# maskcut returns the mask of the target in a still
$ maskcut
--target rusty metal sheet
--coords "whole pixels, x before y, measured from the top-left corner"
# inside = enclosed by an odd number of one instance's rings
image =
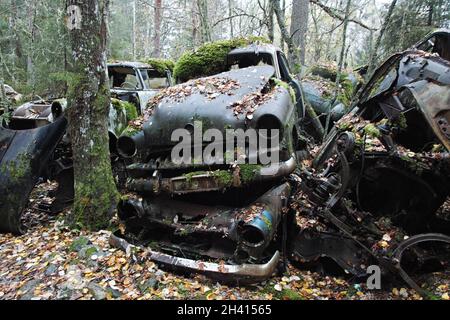
[[[434,132],[447,149],[450,151],[450,84],[437,83],[425,80],[423,80],[406,86],[406,87],[410,89],[417,101],[420,108]]]
[[[0,232],[11,232],[17,234],[24,232],[20,217],[27,203],[29,195],[40,176],[46,167],[53,151],[63,135],[67,125],[67,120],[62,117],[53,123],[46,126],[31,130],[15,131],[0,127]]]
[[[251,264],[231,265],[216,263],[197,261],[191,259],[181,258],[153,251],[147,248],[141,248],[148,252],[149,259],[157,263],[179,271],[201,274],[225,283],[251,284],[263,281],[271,277],[276,270],[280,258],[280,254],[277,250],[266,264]],[[109,242],[112,246],[128,252],[132,245],[125,240],[113,234],[110,235]]]

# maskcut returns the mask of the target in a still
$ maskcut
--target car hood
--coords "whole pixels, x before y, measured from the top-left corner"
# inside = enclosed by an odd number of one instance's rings
[[[171,139],[172,132],[177,129],[192,129],[201,123],[203,131],[214,128],[224,133],[226,129],[238,129],[257,128],[258,119],[264,115],[270,114],[275,116],[283,125],[291,115],[292,108],[287,107],[292,103],[289,91],[285,88],[277,85],[271,80],[275,73],[275,69],[271,66],[259,66],[225,72],[211,77],[194,80],[168,89],[161,93],[157,102],[151,100],[148,107],[153,110],[144,125],[144,130],[147,144],[154,146],[168,146],[176,144]]]

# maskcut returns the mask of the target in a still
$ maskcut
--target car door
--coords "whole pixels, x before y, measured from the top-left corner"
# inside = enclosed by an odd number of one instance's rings
[[[303,102],[302,93],[300,85],[298,81],[291,76],[290,71],[289,64],[285,55],[281,51],[277,51],[277,55],[280,72],[281,76],[281,80],[286,82],[292,87],[295,92],[297,104],[296,108],[297,107],[299,118],[303,118],[305,115],[305,110]]]
[[[138,92],[139,97],[142,111],[145,109],[150,99],[162,90],[170,86],[171,86],[171,80],[167,72],[163,75],[159,73],[156,70],[145,68],[139,69],[139,73],[143,83],[144,89]]]

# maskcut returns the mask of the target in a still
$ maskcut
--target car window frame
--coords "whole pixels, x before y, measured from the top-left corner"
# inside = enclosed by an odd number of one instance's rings
[[[119,65],[115,66],[108,66],[108,69],[120,68],[130,69],[133,70],[135,76],[137,80],[139,87],[133,88],[135,89],[129,88],[115,87],[111,87],[111,77],[113,77],[113,76],[109,70],[108,71],[108,78],[110,90],[114,90],[133,91],[140,91],[144,89],[144,85],[140,72],[137,72],[137,68],[123,65]],[[126,74],[128,75],[132,75],[131,72],[130,74]]]
[[[285,82],[289,83],[292,81],[291,72],[288,60],[285,54],[281,51],[277,51],[277,56],[278,62],[281,67],[279,71],[280,71],[280,76],[281,80],[285,81]],[[284,73],[286,73],[285,78],[284,80],[283,72]]]
[[[149,87],[147,82],[144,79],[142,75],[142,71],[144,71],[144,70],[148,72],[150,70],[155,70],[147,67],[137,69],[139,70],[139,74],[141,78],[141,80],[144,85],[144,90],[150,90],[157,91],[163,89],[165,88],[156,89],[151,88]],[[164,78],[166,79],[167,87],[164,87],[166,88],[170,87],[172,85],[170,79],[170,78],[167,72],[165,72]]]

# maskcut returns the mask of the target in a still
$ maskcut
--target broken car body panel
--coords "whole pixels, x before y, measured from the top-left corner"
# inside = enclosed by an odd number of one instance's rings
[[[214,258],[236,265],[232,270],[266,270],[259,276],[251,277],[245,281],[258,281],[271,275],[273,268],[261,267],[267,263],[273,266],[275,252],[273,248],[277,232],[286,211],[291,188],[288,183],[282,182],[296,169],[295,145],[296,125],[298,120],[295,100],[287,89],[272,80],[276,72],[271,65],[247,67],[192,81],[171,88],[162,92],[156,103],[149,105],[142,131],[131,137],[120,137],[118,144],[119,153],[132,155],[141,154],[127,170],[130,176],[127,185],[128,191],[137,194],[119,204],[119,216],[128,228],[125,236],[137,243],[152,243],[155,249],[169,255],[194,260]],[[200,134],[209,129],[214,129],[226,136],[227,130],[243,129],[280,129],[280,146],[269,151],[281,153],[279,162],[267,165],[257,164],[233,164],[204,160],[178,164],[171,162],[170,152],[178,142],[172,140],[172,131],[181,128],[194,128],[201,122]],[[170,262],[191,271],[197,269],[183,259],[173,258]],[[269,150],[255,149],[256,155],[250,151],[245,154],[246,160],[252,159],[258,161],[260,154]],[[248,276],[240,272],[232,272],[239,276],[241,281]],[[225,147],[225,140],[218,140],[216,144]],[[127,148],[127,143],[132,144],[131,153]],[[228,276],[224,273],[221,277],[224,281]]]
[[[450,165],[448,127],[450,83],[449,62],[441,57],[434,48],[428,48],[432,53],[421,51],[413,48],[390,58],[380,67],[362,90],[351,112],[339,121],[319,150],[315,152],[312,169],[307,167],[301,174],[302,186],[297,197],[312,205],[312,210],[304,209],[300,210],[316,217],[316,226],[305,226],[301,233],[310,232],[320,239],[317,245],[333,232],[344,246],[344,239],[351,239],[359,248],[360,261],[371,261],[400,276],[414,288],[418,287],[411,278],[393,257],[400,247],[414,245],[403,239],[436,239],[447,244],[450,240],[450,222],[447,215],[440,213],[450,195]],[[430,247],[422,245],[408,252],[410,270],[419,269],[433,260]],[[305,247],[305,238],[296,240],[294,254],[301,260],[311,254],[312,247]],[[347,261],[355,261],[342,249],[337,257],[334,252],[324,250],[323,253],[347,270],[352,270],[352,265],[345,267],[341,257],[348,257]],[[440,254],[441,260],[436,259],[445,269],[445,254]],[[429,232],[441,233],[432,238],[426,237]]]
[[[263,281],[271,277],[276,270],[280,258],[280,254],[277,250],[272,257],[267,263],[259,265],[253,264],[231,265],[199,261],[168,255],[145,248],[148,253],[149,259],[163,266],[183,272],[196,273],[204,275],[222,282],[234,284],[251,284]],[[109,240],[109,244],[126,252],[132,249],[129,249],[133,246],[121,237],[113,234]]]
[[[72,201],[74,193],[73,188],[73,175],[70,143],[70,139],[66,133],[67,121],[64,115],[67,107],[67,99],[55,99],[47,101],[40,98],[40,100],[26,103],[11,111],[10,123],[0,125],[0,148],[1,152],[0,165],[1,196],[0,203],[0,232],[12,232],[16,234],[24,233],[25,229],[20,218],[27,203],[29,195],[39,178],[55,179],[58,183],[58,189],[50,210],[53,213],[59,212]],[[154,70],[150,65],[139,63],[126,62],[108,65],[109,68],[121,68],[125,70],[125,74],[135,74],[135,80],[140,82],[139,88],[128,88],[122,92],[111,90],[113,95],[120,96],[125,99],[117,102],[125,101],[136,102],[135,108],[140,107],[140,101],[148,101],[148,97],[154,95],[158,91],[147,87],[142,74]],[[120,166],[119,160],[116,154],[116,144],[118,136],[127,128],[129,117],[129,110],[121,106],[114,106],[114,99],[109,111],[108,124],[111,159],[114,168],[116,163]],[[170,72],[164,75],[160,75],[164,85],[171,85]],[[18,172],[19,171],[20,179],[16,179]],[[134,101],[131,96],[138,99]],[[141,109],[137,109],[138,114]]]
[[[267,181],[253,179],[243,186],[232,181],[222,186],[214,172],[220,168],[201,163],[175,166],[166,156],[174,145],[169,143],[172,129],[185,126],[200,112],[202,121],[211,122],[207,127],[222,130],[226,124],[236,128],[250,128],[260,114],[270,110],[272,115],[285,114],[288,102],[282,90],[256,110],[250,120],[244,116],[233,117],[228,107],[243,96],[234,88],[230,96],[209,98],[200,94],[188,95],[177,101],[175,92],[163,96],[143,125],[144,130],[130,139],[134,144],[130,156],[136,155],[136,149],[142,150],[147,157],[135,159],[135,163],[128,167],[130,175],[129,191],[136,192],[135,196],[121,203],[120,216],[126,227],[125,238],[173,257],[182,257],[187,254],[194,261],[227,261],[237,265],[265,263],[278,249],[294,263],[331,265],[327,258],[344,270],[358,277],[367,275],[364,266],[375,264],[382,266],[384,272],[392,272],[407,280],[404,270],[399,272],[399,262],[391,257],[397,248],[412,244],[402,241],[409,236],[415,239],[428,232],[440,232],[438,239],[449,242],[449,221],[435,214],[448,198],[450,187],[450,170],[448,150],[448,133],[449,83],[448,62],[436,53],[427,53],[413,48],[388,59],[361,90],[351,111],[337,123],[324,144],[298,167],[297,161],[275,179]],[[243,73],[254,70],[268,78],[276,75],[275,69],[269,72],[269,66],[251,66],[225,74],[238,82],[253,81],[251,76]],[[407,254],[415,266],[421,267],[434,259],[427,247]],[[254,74],[254,83],[248,83],[255,92],[265,87]],[[197,270],[189,263],[179,265],[176,258],[169,262],[190,271]],[[247,50],[235,50],[235,54],[245,54]],[[282,212],[275,217],[264,213]],[[260,251],[254,244],[265,243]],[[265,228],[273,223],[271,233]],[[196,86],[189,82],[190,89]],[[299,150],[294,145],[290,150]]]
[[[406,86],[413,94],[420,109],[436,135],[447,149],[450,151],[450,80],[445,84],[432,82],[424,80]]]
[[[23,226],[20,219],[23,211],[28,202],[28,198],[38,179],[45,171],[48,163],[53,152],[65,131],[67,124],[66,118],[61,117],[49,125],[33,129],[16,131],[0,127],[0,206],[1,210],[0,219],[0,232],[12,232],[18,234],[23,233]]]
[[[163,75],[149,64],[138,62],[121,61],[121,62],[108,63],[108,71],[110,82],[111,93],[113,97],[117,97],[121,100],[130,102],[136,105],[138,109],[138,113],[141,114],[150,99],[154,96],[162,89],[173,85],[170,71],[168,69]]]
[[[287,183],[268,191],[254,202],[242,207],[231,207],[196,204],[183,199],[175,200],[162,196],[152,199],[147,198],[142,200],[133,198],[122,202],[119,206],[119,217],[127,224],[127,234],[121,236],[139,244],[144,239],[152,243],[155,249],[172,255],[185,257],[196,260],[213,258],[224,261],[232,261],[236,264],[247,263],[261,263],[272,257],[273,253],[270,249],[277,229],[282,219],[283,211],[287,204],[290,188]]]

